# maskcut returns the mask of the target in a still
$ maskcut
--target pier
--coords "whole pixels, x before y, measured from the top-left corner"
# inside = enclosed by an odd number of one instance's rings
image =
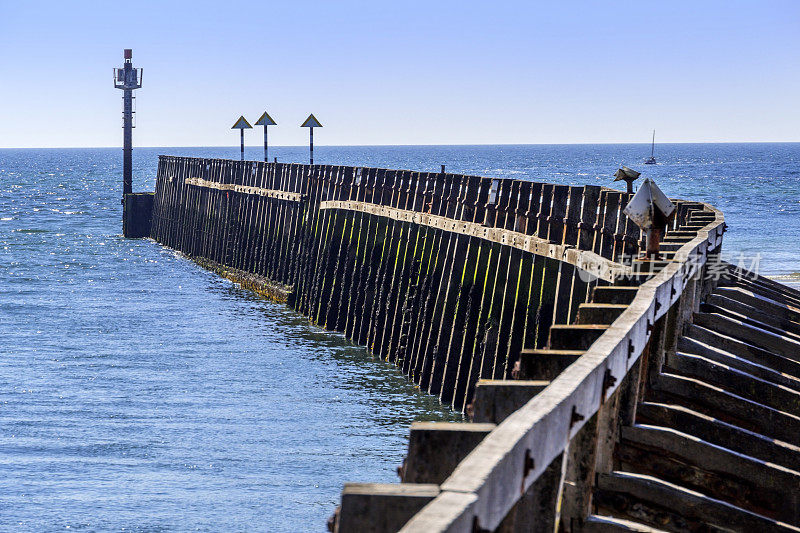
[[[161,156],[154,194],[124,195],[124,235],[150,238],[267,297],[291,306],[323,328],[339,332],[395,366],[422,389],[468,417],[469,423],[413,423],[407,456],[396,484],[347,483],[330,526],[334,531],[800,531],[800,293],[720,260],[725,222],[722,213],[706,203],[678,200],[656,259],[638,259],[646,247],[643,233],[622,211],[633,194],[595,186],[579,187],[447,173]]]

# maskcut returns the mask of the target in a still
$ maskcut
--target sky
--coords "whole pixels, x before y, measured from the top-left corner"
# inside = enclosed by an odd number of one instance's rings
[[[800,142],[800,3],[796,1],[508,1],[255,1],[146,1],[117,2],[0,0],[0,147],[76,147],[121,146],[121,91],[113,88],[112,69],[122,64],[122,48],[133,48],[133,65],[144,69],[143,87],[137,91],[135,146],[235,146],[239,133],[229,128],[242,113],[252,123],[266,109],[279,125],[269,128],[272,145],[307,144],[307,131],[298,127],[312,111],[324,126],[313,135],[319,145],[596,143],[648,142],[654,128],[659,142]],[[256,129],[247,135],[255,143],[262,133]]]

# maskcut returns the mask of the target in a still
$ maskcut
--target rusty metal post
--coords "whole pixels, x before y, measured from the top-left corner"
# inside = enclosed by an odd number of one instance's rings
[[[659,253],[662,230],[663,229],[654,227],[646,231],[646,249],[645,258],[650,259],[659,259]]]

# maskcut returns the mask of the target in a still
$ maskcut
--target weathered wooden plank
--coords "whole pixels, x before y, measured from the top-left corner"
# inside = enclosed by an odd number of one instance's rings
[[[318,319],[321,311],[320,306],[329,302],[326,296],[329,289],[339,245],[337,229],[344,223],[339,213],[317,213],[317,224],[311,239],[311,245],[315,250],[315,265],[311,271],[307,272],[308,280],[306,295],[307,314],[313,319]],[[319,168],[309,170],[316,175],[319,182],[318,195],[320,201],[329,198],[335,188],[339,186],[338,177],[330,166],[323,165]]]
[[[798,532],[797,528],[747,511],[730,504],[704,496],[703,494],[662,481],[650,476],[616,472],[599,476],[598,483],[600,490],[596,498],[601,512],[606,510],[673,531],[700,531],[720,528],[741,531],[763,531]]]
[[[549,385],[551,381],[531,380],[480,380],[476,385],[473,403],[473,411],[472,418],[474,423],[488,423],[499,424],[541,392]]]
[[[638,473],[655,476],[667,482],[679,483],[683,487],[699,491],[747,510],[778,520],[797,525],[800,512],[800,473],[713,445],[674,429],[638,425],[622,428],[622,442],[618,452],[623,469],[630,470],[632,466]]]
[[[406,224],[402,221],[395,220],[390,223],[389,237],[385,245],[380,285],[378,316],[376,322],[375,339],[373,343],[373,352],[383,360],[392,362],[394,358],[392,340],[393,332],[391,327],[398,304],[397,283],[397,275],[404,249]],[[407,171],[398,170],[394,172],[392,202],[389,206],[401,209],[405,206],[407,181],[409,176]]]
[[[520,254],[516,248],[505,245],[500,248],[500,253],[498,269],[495,275],[495,292],[489,314],[493,327],[497,332],[497,339],[495,343],[484,346],[488,358],[494,360],[492,379],[505,379],[510,378],[514,363],[509,352],[512,333],[511,329],[518,290]],[[497,219],[498,226],[508,231],[513,231],[516,221],[516,214],[520,201],[520,181],[510,181],[510,193],[500,205],[502,216]],[[515,360],[517,354],[512,354]]]
[[[395,218],[387,221],[385,235],[381,244],[381,253],[378,265],[376,281],[375,301],[372,314],[367,345],[374,355],[382,359],[385,357],[383,338],[386,333],[385,328],[386,317],[390,303],[389,296],[392,281],[389,273],[395,261],[394,250],[398,236]],[[387,206],[397,208],[400,202],[401,188],[401,180],[398,175],[402,171],[388,170],[386,174],[384,187],[391,190],[388,200]]]
[[[454,366],[448,359],[449,342],[452,334],[454,319],[455,307],[460,290],[461,275],[459,273],[463,267],[467,239],[458,234],[448,233],[446,251],[439,291],[437,293],[437,305],[433,310],[438,312],[435,325],[436,335],[430,339],[435,342],[429,344],[432,355],[432,365],[427,390],[432,394],[438,395],[443,402],[450,403],[452,396],[453,374],[448,375],[448,365]],[[469,183],[465,176],[445,174],[446,178],[453,180],[445,215],[451,219],[462,220],[468,208],[468,192],[465,185]]]
[[[708,297],[705,303],[717,309],[732,313],[734,318],[738,318],[745,317],[768,325],[776,329],[794,334],[795,335],[800,335],[800,321],[784,318],[779,314],[763,311],[753,306],[717,293],[714,293]]]
[[[614,258],[615,235],[622,193],[614,191],[602,191],[601,195],[605,192],[605,204],[601,206],[602,223],[600,237],[600,246],[597,252],[602,256],[610,259]]]
[[[570,307],[571,303],[570,292],[575,274],[574,266],[559,260],[554,292],[553,323],[570,323]],[[567,229],[566,220],[569,215],[568,206],[573,187],[555,186],[553,201],[550,217],[553,221],[550,230],[551,234],[549,240],[563,244],[575,244],[567,242]],[[579,188],[574,190],[582,192]],[[581,201],[577,199],[577,204]]]
[[[741,369],[734,368],[720,361],[703,356],[679,351],[680,352],[667,354],[666,368],[672,373],[697,379],[734,392],[738,395],[777,409],[800,416],[800,390],[796,389],[758,377]],[[797,386],[800,382],[795,380],[791,384]]]
[[[477,326],[471,351],[476,362],[476,378],[481,379],[492,379],[495,367],[495,360],[491,349],[487,352],[487,346],[494,347],[498,341],[498,331],[491,317],[492,303],[495,297],[498,267],[501,245],[496,242],[489,242],[486,246],[485,259],[480,266],[480,270],[477,274],[477,281],[482,287]],[[498,203],[503,200],[505,187],[501,187],[503,180],[492,180],[490,191],[486,204],[485,213],[485,225],[494,228],[498,226],[498,217],[504,215],[503,211],[498,209]]]
[[[382,260],[388,228],[387,221],[371,216],[371,231],[373,235],[373,243],[368,252],[369,256],[364,287],[365,291],[362,310],[359,314],[361,322],[357,338],[359,342],[371,348],[371,340],[375,323],[375,317],[378,311],[377,291],[379,278],[383,264]],[[391,202],[393,191],[387,171],[377,169],[374,178],[374,186],[371,192],[374,202],[387,204]]]
[[[796,340],[786,335],[777,334],[772,332],[733,318],[714,313],[695,313],[694,320],[697,325],[701,326],[759,347],[797,362],[800,362],[800,340]]]
[[[480,303],[482,299],[484,288],[480,281],[484,271],[490,246],[484,240],[472,236],[468,241],[461,284],[459,305],[463,308],[463,326],[459,329],[454,327],[454,334],[449,348],[458,354],[458,365],[453,404],[454,408],[463,412],[471,400],[472,392],[479,376],[480,368],[479,361],[476,362],[475,340],[480,314]],[[477,190],[474,201],[470,207],[472,221],[481,221],[485,219],[485,209],[492,186],[492,179],[480,178],[474,186]]]
[[[402,483],[434,483],[438,485],[451,475],[458,463],[465,458],[496,425],[490,423],[415,422],[411,424],[407,458],[402,468]]]
[[[651,402],[642,402],[637,409],[637,421],[646,424],[675,428],[709,442],[743,454],[774,463],[796,471],[800,471],[800,447],[756,433],[722,421],[684,406]]]
[[[349,338],[353,339],[353,330],[356,317],[356,309],[362,296],[358,291],[358,286],[362,281],[366,258],[365,249],[369,223],[368,216],[362,213],[353,215],[353,227],[350,238],[352,249],[352,254],[346,268],[347,274],[347,279],[343,288],[343,299],[338,328]],[[364,169],[354,167],[352,187],[350,198],[359,201],[364,200],[368,186]]]
[[[398,229],[399,236],[394,249],[395,261],[390,271],[391,280],[389,296],[390,305],[387,310],[384,328],[388,332],[384,337],[384,349],[387,360],[396,364],[401,340],[403,316],[406,305],[409,288],[408,281],[413,263],[414,241],[414,236],[417,225],[407,222],[400,222]],[[403,171],[401,180],[398,206],[404,210],[416,211],[414,203],[417,198],[415,191],[418,182],[416,174],[409,171]]]
[[[344,222],[341,228],[340,244],[336,257],[331,292],[327,304],[323,303],[322,307],[328,306],[324,322],[326,329],[343,331],[346,323],[346,314],[350,296],[349,292],[357,248],[357,230],[356,226],[358,222],[356,213],[343,214]],[[355,175],[353,168],[341,168],[339,173],[343,174],[340,179],[341,185],[336,193],[338,197],[344,199],[353,198],[357,191],[354,185]]]
[[[795,374],[800,374],[800,366],[796,362],[751,346],[748,351],[748,345],[698,326],[690,325],[687,332],[679,340],[677,347],[682,352],[699,355],[712,360],[738,369],[780,385],[796,390],[800,390],[800,378]],[[758,356],[763,353],[763,357]]]
[[[418,383],[423,390],[430,391],[431,377],[437,358],[440,357],[437,344],[444,305],[446,285],[445,281],[451,267],[452,241],[452,232],[438,231],[438,243],[434,245],[437,249],[436,260],[436,268],[431,272],[430,281],[430,295],[428,299],[429,313],[419,346],[420,354],[417,358],[420,362]],[[455,176],[451,174],[444,174],[437,181],[433,205],[433,214],[450,218],[456,211],[458,190]]]
[[[652,393],[653,401],[664,403],[677,403],[708,415],[714,416],[724,421],[752,431],[788,442],[795,445],[800,445],[800,417],[764,405],[742,397],[718,387],[690,378],[664,373],[654,385]]]
[[[462,408],[463,402],[461,398],[456,399],[456,392],[459,370],[462,360],[463,333],[468,316],[469,296],[469,288],[464,287],[465,276],[469,275],[474,263],[469,262],[471,237],[459,235],[455,237],[453,266],[448,278],[446,311],[443,317],[440,344],[442,348],[444,361],[439,379],[442,381],[439,396],[441,402]],[[475,220],[477,211],[474,207],[475,203],[480,200],[480,183],[465,175],[460,181],[461,193],[459,200],[459,220]]]
[[[430,228],[417,226],[409,276],[409,293],[403,307],[403,321],[398,356],[399,366],[403,372],[410,376],[416,366],[415,353],[415,343],[416,335],[420,328],[423,309],[422,303],[426,293],[424,283],[431,258],[431,244],[433,240],[433,232]],[[428,209],[432,198],[433,188],[431,184],[437,175],[427,173],[419,175],[419,181],[416,191],[415,211],[423,212]]]
[[[293,165],[292,173],[297,180],[308,181],[309,199],[306,205],[306,212],[304,218],[307,222],[303,234],[303,258],[295,283],[300,298],[297,308],[301,313],[308,314],[311,304],[312,291],[316,275],[320,271],[319,264],[324,243],[321,237],[325,228],[326,221],[318,207],[323,198],[324,191],[328,186],[324,174],[318,171],[312,173],[310,169],[303,165]]]
[[[377,533],[392,533],[397,531],[415,514],[440,493],[436,484],[416,484],[408,483],[400,484],[346,483],[341,498],[342,504],[335,524],[335,531],[341,533],[369,531]]]

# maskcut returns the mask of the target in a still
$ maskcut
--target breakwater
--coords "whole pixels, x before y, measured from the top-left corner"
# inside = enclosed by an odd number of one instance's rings
[[[656,260],[635,259],[643,246],[641,232],[620,212],[630,197],[618,191],[449,174],[319,165],[302,165],[161,157],[151,213],[141,209],[155,239],[290,305],[324,327],[341,332],[396,366],[423,389],[470,416],[472,423],[414,424],[399,484],[348,484],[330,527],[339,531],[599,531],[798,530],[800,402],[800,293],[720,260],[724,218],[714,207],[697,202],[679,201]]]
[[[544,347],[553,323],[569,323],[597,278],[609,280],[624,267],[610,259],[638,250],[639,229],[619,213],[628,195],[594,186],[576,187],[448,174],[347,167],[161,157],[152,216],[152,237],[190,256],[263,277],[280,288],[281,297],[322,327],[342,332],[377,356],[393,363],[422,388],[458,410],[466,410],[478,379],[504,379],[510,377],[522,349]]]

